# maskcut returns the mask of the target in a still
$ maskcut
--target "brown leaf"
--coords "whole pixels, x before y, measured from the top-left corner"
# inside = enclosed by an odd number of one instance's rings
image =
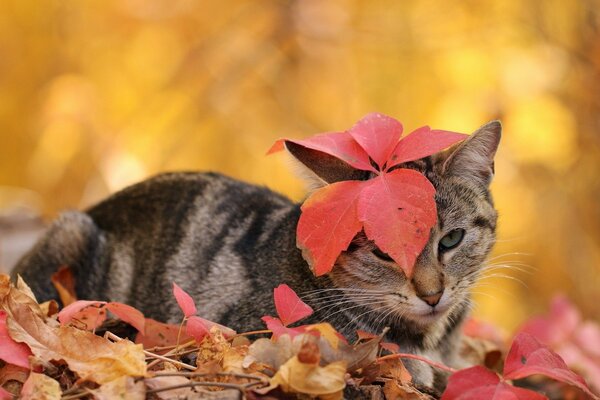
[[[142,346],[124,340],[114,343],[89,332],[66,326],[54,327],[49,326],[31,309],[29,304],[18,303],[12,293],[16,290],[11,290],[5,301],[6,308],[11,310],[12,316],[8,318],[8,326],[11,337],[16,341],[26,343],[37,357],[48,360],[65,360],[71,369],[79,375],[83,380],[91,380],[101,384],[109,382],[124,375],[129,376],[146,376],[146,370],[145,359]]]
[[[64,308],[77,300],[75,289],[75,281],[71,270],[68,266],[62,265],[51,277],[51,281],[58,293],[61,301]]]
[[[24,383],[27,379],[29,375],[30,370],[11,364],[4,364],[0,369],[0,386],[4,385],[8,381],[12,380]]]
[[[383,389],[385,396],[385,400],[432,400],[434,399],[430,396],[421,392],[409,384],[404,384],[399,382],[395,380],[388,380],[385,384]]]
[[[118,399],[137,400],[144,400],[146,397],[146,388],[143,381],[135,382],[134,378],[127,376],[123,376],[100,386],[100,388],[93,390],[94,398],[97,400],[114,400]]]
[[[43,374],[32,372],[24,384],[21,393],[21,400],[60,400],[62,395],[59,383],[55,380]]]

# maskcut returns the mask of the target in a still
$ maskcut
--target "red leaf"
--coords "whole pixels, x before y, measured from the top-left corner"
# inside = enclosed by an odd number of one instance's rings
[[[7,313],[4,311],[0,311],[0,359],[1,359],[8,363],[28,369],[30,368],[29,357],[32,353],[29,347],[25,344],[14,341],[10,336],[8,332],[6,320],[7,320]]]
[[[179,343],[185,343],[193,339],[182,331],[180,335],[180,324],[166,324],[146,317],[145,322],[145,329],[144,333],[140,332],[136,335],[135,342],[137,344],[142,344],[146,348],[172,346],[177,344],[177,340],[179,336]]]
[[[58,314],[58,318],[61,324],[65,325],[69,323],[74,319],[78,321],[86,324],[86,329],[91,330],[96,328],[102,324],[106,318],[106,314],[104,310],[98,309],[108,303],[101,301],[79,300],[70,304],[61,310]]]
[[[269,316],[265,316],[261,318],[266,325],[267,329],[271,330],[273,334],[273,338],[277,339],[283,335],[287,334],[292,338],[296,336],[305,332],[305,330],[301,327],[293,328],[289,328],[285,327],[279,319]]]
[[[15,398],[15,396],[11,393],[0,387],[0,400],[11,400]]]
[[[315,274],[319,276],[330,271],[340,253],[346,249],[356,234],[361,230],[362,226],[357,214],[357,204],[364,182],[354,181],[343,181],[326,186],[314,192],[302,205],[302,213],[297,226],[297,244]]]
[[[480,400],[484,399],[497,400],[540,400],[547,399],[545,396],[529,390],[514,387],[502,381],[496,374],[482,366],[474,366],[457,372],[450,376],[447,387],[440,400]]]
[[[187,322],[186,329],[190,327],[190,321],[192,321],[192,333],[196,330],[200,333],[204,327],[207,332],[210,332],[210,329],[214,326],[218,328],[222,332],[224,336],[228,338],[236,335],[236,331],[230,328],[225,326],[202,318],[197,316],[190,316]],[[196,337],[189,332],[190,336]]]
[[[403,128],[400,122],[388,116],[377,113],[372,113],[365,116],[352,127],[349,131],[350,135],[355,139],[366,152],[375,162],[382,169],[390,157],[400,138]]]
[[[277,312],[282,323],[286,326],[296,322],[310,315],[314,312],[312,308],[303,302],[289,286],[285,284],[282,284],[274,289],[274,301]]]
[[[115,302],[111,302],[106,305],[106,308],[116,316],[123,321],[128,323],[140,332],[145,332],[145,318],[143,314],[138,310],[133,307],[126,304]]]
[[[360,170],[375,171],[370,162],[369,156],[359,144],[354,139],[348,132],[333,132],[320,134],[303,140],[297,140],[281,139],[276,142],[266,154],[271,154],[284,149],[284,142],[287,141],[300,145],[304,147],[322,152],[338,158],[355,168]]]
[[[186,323],[186,334],[194,338],[198,343],[206,336],[210,334],[209,329],[199,317],[194,316],[190,316]]]
[[[173,293],[179,306],[184,313],[185,317],[189,317],[196,314],[197,312],[196,306],[194,301],[192,297],[186,292],[177,285],[178,284],[173,283]]]
[[[441,130],[431,130],[428,125],[417,129],[407,136],[400,140],[393,152],[388,163],[387,168],[391,167],[398,164],[416,160],[436,153],[468,137],[464,134]]]
[[[358,211],[359,217],[363,222],[366,235],[383,251],[390,255],[403,271],[410,277],[414,266],[414,262],[428,241],[431,227],[435,224],[437,218],[436,205],[434,198],[435,190],[431,183],[420,173],[412,170],[404,169],[398,169],[389,173],[385,173],[374,179],[367,181],[358,201]]]
[[[539,317],[533,318],[526,322],[520,330],[526,332],[534,336],[540,341],[549,345],[554,345],[564,341],[575,332],[576,328],[581,322],[581,315],[575,306],[571,303],[567,297],[559,295],[552,298],[550,313],[547,317]]]
[[[504,375],[506,379],[519,379],[536,374],[541,374],[557,380],[577,387],[593,398],[598,399],[589,389],[584,379],[569,369],[561,357],[553,351],[541,343],[531,335],[527,333],[520,333],[515,338],[509,353],[506,358],[504,369]]]

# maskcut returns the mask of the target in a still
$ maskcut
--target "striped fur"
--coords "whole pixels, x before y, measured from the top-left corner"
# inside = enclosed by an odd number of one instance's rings
[[[148,317],[173,322],[180,321],[181,314],[171,292],[171,283],[175,282],[192,295],[202,316],[242,331],[262,328],[261,316],[275,314],[271,290],[281,283],[287,283],[316,311],[309,321],[327,321],[352,338],[356,329],[378,332],[389,325],[388,340],[398,343],[404,351],[419,353],[454,366],[461,366],[456,354],[460,326],[470,309],[469,291],[495,240],[496,215],[488,189],[493,171],[493,158],[500,136],[500,124],[493,122],[479,129],[463,144],[447,151],[403,166],[421,171],[437,188],[438,223],[432,230],[429,242],[417,260],[413,279],[408,280],[394,264],[374,254],[375,246],[361,233],[355,238],[347,251],[341,254],[332,273],[319,278],[313,276],[296,245],[296,228],[301,206],[264,188],[250,185],[213,173],[175,173],[163,174],[125,189],[85,212],[67,211],[55,221],[41,240],[21,261],[13,273],[22,275],[42,301],[58,297],[48,278],[60,265],[69,265],[75,273],[78,298],[126,302],[143,311]],[[299,148],[291,153],[314,174],[319,174],[321,183],[356,177],[356,172],[348,170],[347,177],[337,161],[335,177],[329,172],[325,180],[321,171],[330,171],[319,153],[304,157]],[[443,387],[445,381],[423,364],[409,363],[417,381],[425,385]],[[457,228],[466,229],[464,239],[457,248],[442,254],[437,243],[447,232]],[[444,289],[438,306],[432,307],[418,297]]]

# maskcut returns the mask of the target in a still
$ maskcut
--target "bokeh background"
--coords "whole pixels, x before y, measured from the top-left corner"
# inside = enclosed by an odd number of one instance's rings
[[[3,0],[0,16],[0,268],[7,270],[49,219],[65,208],[84,208],[127,185],[165,170],[214,170],[270,187],[300,201],[305,188],[288,167],[284,155],[265,157],[265,151],[280,136],[301,138],[318,132],[346,129],[367,112],[379,111],[401,119],[407,131],[423,125],[469,133],[490,119],[502,119],[505,132],[496,163],[497,176],[493,187],[500,215],[499,240],[492,262],[507,265],[478,288],[476,314],[511,330],[531,314],[544,311],[554,292],[568,293],[588,317],[600,319],[600,1],[594,0],[419,1],[315,0],[288,1],[142,0]]]

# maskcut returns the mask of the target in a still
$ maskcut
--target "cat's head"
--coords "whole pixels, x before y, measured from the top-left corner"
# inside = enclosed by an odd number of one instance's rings
[[[407,277],[391,258],[381,251],[362,232],[356,236],[347,250],[339,256],[329,277],[336,287],[343,290],[346,298],[350,298],[372,311],[374,318],[379,315],[411,321],[424,327],[462,311],[468,301],[469,293],[487,256],[495,242],[497,214],[488,188],[494,173],[494,158],[501,135],[501,125],[497,120],[481,127],[464,141],[443,152],[399,166],[420,171],[430,180],[436,189],[435,197],[438,215],[437,223],[432,229],[428,243],[417,259],[411,279]],[[314,187],[344,180],[369,179],[370,173],[356,170],[334,157],[287,142],[286,148],[309,174]]]

